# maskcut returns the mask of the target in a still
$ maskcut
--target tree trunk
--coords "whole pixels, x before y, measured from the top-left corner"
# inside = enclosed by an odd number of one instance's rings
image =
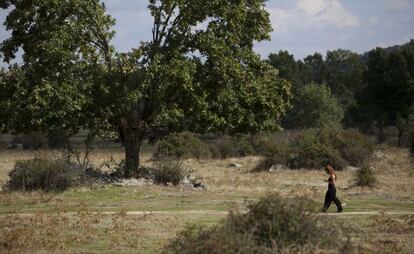
[[[402,128],[398,128],[398,146],[401,147],[402,143],[403,128],[402,130]]]
[[[139,167],[140,163],[139,158],[140,149],[145,135],[145,129],[137,128],[123,128],[123,134],[125,150],[125,160],[124,177],[127,178],[133,177],[138,175],[139,171]]]
[[[382,127],[379,127],[378,139],[378,143],[383,144],[385,141],[384,127],[380,126]]]

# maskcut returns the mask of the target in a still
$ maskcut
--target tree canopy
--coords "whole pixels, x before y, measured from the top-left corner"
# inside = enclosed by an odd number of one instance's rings
[[[357,98],[358,102],[358,118],[361,123],[368,125],[373,125],[381,129],[388,126],[399,126],[399,122],[403,119],[407,119],[412,112],[412,108],[414,104],[414,43],[407,46],[388,53],[383,48],[377,48],[369,52],[368,59],[368,69],[364,74],[366,86]]]
[[[108,131],[117,131],[124,141],[126,153],[125,176],[131,176],[138,169],[140,145],[147,129],[153,126],[167,126],[172,130],[182,130],[240,132],[279,128],[279,117],[285,112],[290,96],[290,83],[278,77],[276,69],[265,63],[253,49],[253,44],[270,38],[269,34],[272,30],[268,14],[264,7],[264,0],[235,1],[229,0],[202,1],[198,0],[149,0],[148,8],[153,18],[152,40],[138,44],[136,48],[127,53],[118,53],[110,43],[115,34],[113,27],[115,20],[106,13],[104,4],[97,0],[42,0],[34,1],[12,0],[0,0],[0,7],[10,10],[5,23],[6,29],[11,31],[11,37],[0,43],[0,50],[6,62],[12,60],[19,49],[23,51],[23,64],[9,68],[2,75],[2,113],[0,120],[2,132],[11,131],[21,132],[34,129],[66,128],[74,134],[80,127],[89,129],[92,136]]]
[[[332,94],[330,88],[323,84],[321,85],[315,83],[311,83],[299,89],[292,101],[292,108],[288,113],[284,121],[284,125],[289,128],[312,128],[333,127],[340,126],[343,115],[343,111],[338,101]]]

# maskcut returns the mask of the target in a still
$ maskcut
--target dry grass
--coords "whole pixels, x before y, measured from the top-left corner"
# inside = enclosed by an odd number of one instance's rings
[[[207,185],[207,191],[199,191],[176,187],[153,186],[131,187],[95,187],[74,189],[61,194],[43,193],[0,193],[0,249],[0,253],[54,253],[156,253],[180,230],[188,223],[205,224],[210,225],[223,217],[221,213],[201,214],[188,214],[168,213],[168,211],[187,211],[192,210],[226,211],[232,208],[243,208],[246,200],[254,200],[269,192],[275,191],[284,196],[303,196],[315,200],[321,204],[326,189],[325,176],[322,170],[283,170],[271,173],[255,173],[251,171],[259,161],[260,157],[247,157],[222,160],[187,160],[183,163]],[[414,168],[410,161],[407,150],[387,147],[380,147],[373,162],[378,181],[374,188],[362,187],[354,187],[353,172],[349,171],[338,172],[339,198],[347,203],[345,211],[399,210],[414,211]],[[413,217],[356,216],[339,218],[353,225],[353,241],[359,243],[361,253],[388,252],[394,249],[401,253],[414,249]],[[0,153],[0,183],[6,183],[8,173],[12,168],[16,160],[32,158],[37,155],[59,156],[58,152],[44,150],[36,152],[8,150]],[[119,148],[109,148],[93,151],[90,158],[95,165],[99,165],[113,157],[117,162],[123,158],[123,151]],[[166,213],[143,216],[129,216],[124,212],[133,210],[154,211],[166,211]],[[144,165],[151,165],[151,153],[144,153],[141,158]],[[38,213],[38,215],[26,217],[14,215],[18,213]],[[242,164],[242,168],[231,168],[227,166],[232,162]],[[114,215],[103,214],[107,211],[116,211]],[[71,215],[61,213],[66,211],[76,212]]]

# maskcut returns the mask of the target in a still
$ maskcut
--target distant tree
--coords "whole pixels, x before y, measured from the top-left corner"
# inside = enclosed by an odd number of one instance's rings
[[[394,126],[398,127],[403,125],[403,119],[407,118],[414,101],[414,79],[412,65],[414,60],[413,48],[395,50],[387,54],[383,48],[377,48],[369,53],[368,65],[368,69],[365,73],[365,80],[367,84],[358,99],[358,109],[360,116],[359,118],[361,122],[375,125],[379,130],[379,142],[384,141],[383,133],[383,129],[388,126]],[[399,128],[399,136],[401,139],[403,128]],[[398,143],[401,144],[400,138]]]
[[[325,81],[327,86],[330,87],[333,94],[338,100],[343,108],[346,110],[355,103],[355,94],[360,92],[364,86],[363,74],[366,68],[365,64],[357,53],[347,50],[338,49],[333,51],[328,51],[326,55],[325,66]]]
[[[303,59],[304,60],[298,62],[299,69],[301,73],[301,79],[304,84],[314,83],[321,84],[325,82],[325,72],[326,66],[322,54],[318,53],[316,53],[308,56]]]
[[[110,43],[114,35],[113,27],[115,20],[106,14],[105,5],[98,0],[40,0],[34,1],[0,0],[0,7],[9,11],[5,24],[12,36],[0,43],[0,51],[6,62],[12,60],[19,49],[23,52],[23,64],[9,69],[1,81],[0,124],[2,132],[10,131],[23,132],[29,129],[60,129],[73,134],[81,128],[89,129],[92,136],[115,131],[123,138],[125,147],[125,176],[129,177],[139,172],[139,151],[146,131],[153,126],[167,126],[172,130],[214,131],[235,132],[256,131],[279,128],[279,118],[287,108],[290,95],[290,83],[278,78],[276,70],[260,59],[253,49],[254,42],[270,39],[271,24],[262,0],[238,1],[222,0],[212,1],[190,0],[149,0],[148,8],[153,18],[152,41],[142,43],[128,53],[118,53]]]
[[[282,50],[277,53],[278,54],[274,53],[270,54],[268,58],[268,62],[279,71],[279,77],[287,80],[291,82],[292,82],[294,88],[297,89],[303,86],[303,84],[301,78],[301,74],[297,63],[293,55],[289,54],[289,52],[287,51],[282,51]]]
[[[339,103],[332,94],[330,88],[325,85],[321,85],[314,83],[312,83],[299,89],[292,101],[292,109],[289,111],[284,120],[285,127],[290,128],[313,128],[326,127],[339,126],[343,117],[343,111]]]

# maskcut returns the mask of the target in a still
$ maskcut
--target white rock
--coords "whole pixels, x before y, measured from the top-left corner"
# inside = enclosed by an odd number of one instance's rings
[[[229,167],[240,168],[243,166],[237,163],[230,163],[228,166]]]
[[[130,186],[143,186],[149,183],[149,181],[143,178],[135,179],[137,178],[132,178],[130,179],[121,179],[114,183],[115,186],[121,186],[125,187]]]
[[[279,164],[275,164],[271,166],[269,170],[269,173],[276,172],[274,171],[279,171],[283,169],[283,165]]]
[[[345,169],[345,170],[354,172],[360,170],[360,168],[359,167],[347,166]]]

